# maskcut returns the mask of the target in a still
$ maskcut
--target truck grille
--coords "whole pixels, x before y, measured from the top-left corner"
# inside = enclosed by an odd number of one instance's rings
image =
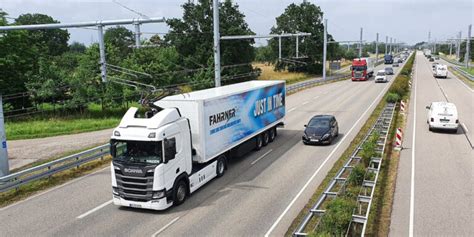
[[[359,72],[355,72],[354,75],[355,78],[362,78],[363,77],[363,73]]]
[[[118,190],[120,197],[121,197],[127,200],[136,201],[147,201],[151,200],[152,196],[154,169],[149,169],[144,171],[144,176],[135,176],[129,175],[123,172],[123,168],[119,169],[114,169],[117,185]]]

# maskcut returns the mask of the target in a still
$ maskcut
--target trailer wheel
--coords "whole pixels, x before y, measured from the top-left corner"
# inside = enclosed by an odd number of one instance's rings
[[[262,134],[263,140],[263,146],[265,146],[270,142],[270,138],[269,133],[268,131],[264,131]]]
[[[260,134],[256,136],[256,145],[255,150],[260,150],[263,146],[263,142],[262,135]]]
[[[218,177],[222,177],[224,175],[225,169],[225,158],[224,156],[220,156],[217,160],[216,172],[217,176]]]
[[[270,140],[268,141],[273,142],[276,136],[276,128],[275,127],[271,128],[268,132],[269,132],[269,138]]]
[[[173,197],[173,204],[177,206],[181,204],[186,200],[187,194],[187,186],[185,181],[184,180],[180,180],[176,185],[174,188]]]

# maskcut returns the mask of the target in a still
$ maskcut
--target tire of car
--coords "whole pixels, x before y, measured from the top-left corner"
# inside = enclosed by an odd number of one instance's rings
[[[433,131],[432,127],[430,125],[429,127],[429,131]]]

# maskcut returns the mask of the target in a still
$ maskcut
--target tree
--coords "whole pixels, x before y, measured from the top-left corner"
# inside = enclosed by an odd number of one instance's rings
[[[164,37],[167,44],[175,47],[177,51],[184,59],[183,61],[186,68],[201,68],[206,65],[213,57],[213,22],[211,1],[205,0],[199,0],[197,3],[189,2],[182,5],[184,12],[182,19],[171,19],[167,21],[171,31]],[[223,68],[222,74],[224,80],[226,75],[242,75],[246,73],[252,74],[254,71],[250,63],[254,60],[255,55],[255,51],[252,45],[254,40],[235,40],[231,41],[221,41],[221,65],[230,65],[241,64],[241,67]],[[250,29],[244,18],[245,17],[239,10],[237,4],[233,4],[231,0],[226,0],[220,4],[219,17],[220,15],[220,35],[243,35],[254,34]],[[246,77],[242,77],[242,80],[256,78],[250,75]]]
[[[84,44],[77,42],[72,42],[69,46],[69,50],[73,52],[82,53],[84,53],[86,50],[86,46]]]
[[[122,58],[123,57],[127,56],[131,51],[132,53],[132,46],[134,46],[134,36],[133,32],[121,26],[116,27],[110,28],[105,31],[104,37],[104,41],[106,44],[113,45],[113,46],[118,48],[119,50],[119,54]]]
[[[301,71],[311,73],[321,73],[322,69],[323,43],[323,38],[324,26],[322,22],[323,17],[323,13],[319,7],[309,2],[304,2],[299,5],[291,4],[286,8],[283,14],[276,18],[276,26],[271,28],[271,34],[294,33],[302,32],[311,33],[311,36],[299,37],[299,45],[300,55],[304,55],[308,57],[304,59],[295,59],[296,51],[295,46],[296,42],[296,38],[282,38],[282,58],[289,59],[290,63],[285,60],[279,61],[276,65],[276,70],[286,69],[293,71]],[[337,47],[335,44],[328,44],[328,60],[335,59]],[[278,39],[271,39],[269,43],[275,54],[278,54]],[[327,41],[334,41],[332,36],[328,34]],[[299,60],[301,63],[294,63]]]
[[[259,62],[271,62],[275,60],[276,58],[276,56],[272,50],[272,48],[271,47],[267,45],[268,46],[263,46],[256,48],[256,55],[255,60]]]
[[[28,30],[26,34],[31,45],[34,45],[40,49],[43,55],[56,56],[68,51],[68,46],[69,34],[67,30],[55,29],[45,29],[43,30]],[[23,14],[18,17],[15,21],[16,25],[42,24],[53,23],[58,23],[60,22],[53,19],[53,18],[47,15],[41,14]]]

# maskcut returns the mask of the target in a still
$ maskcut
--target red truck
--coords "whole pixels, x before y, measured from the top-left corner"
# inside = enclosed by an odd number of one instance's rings
[[[371,58],[356,58],[358,59],[354,59],[352,63],[351,70],[352,81],[363,81],[367,80],[372,76],[374,72],[374,68],[375,64],[373,59]]]

